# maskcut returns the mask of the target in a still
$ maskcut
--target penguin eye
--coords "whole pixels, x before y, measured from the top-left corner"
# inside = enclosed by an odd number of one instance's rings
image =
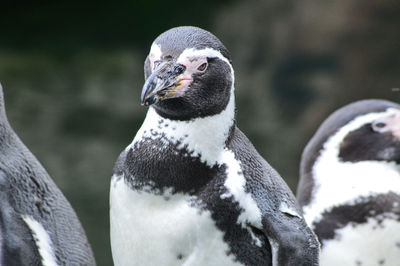
[[[208,65],[208,63],[206,62],[202,63],[197,69],[198,71],[203,72],[207,69]]]
[[[373,131],[377,132],[381,132],[385,129],[386,125],[386,123],[379,121],[375,122],[371,125],[371,126],[373,130]]]

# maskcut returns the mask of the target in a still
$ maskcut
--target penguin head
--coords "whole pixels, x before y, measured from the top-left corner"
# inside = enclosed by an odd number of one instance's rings
[[[339,109],[332,114],[324,121],[303,152],[302,164],[308,164],[309,169],[321,152],[327,149],[334,148],[340,160],[344,162],[354,162],[370,160],[377,161],[394,161],[400,164],[400,105],[384,100],[362,100],[347,105]]]
[[[363,115],[359,119],[365,118],[364,123],[359,125],[358,128],[351,129],[342,140],[339,147],[339,159],[345,162],[355,162],[372,160],[373,161],[392,161],[400,165],[400,108],[394,108],[392,107],[383,112],[371,113]]]
[[[372,99],[374,100],[363,100],[352,103],[339,109],[329,116],[321,125],[315,134],[304,149],[301,160],[300,171],[301,176],[297,192],[299,201],[301,205],[307,205],[311,199],[311,191],[314,184],[314,178],[319,178],[314,173],[313,169],[324,160],[324,166],[328,167],[326,159],[330,165],[336,162],[348,165],[364,161],[385,162],[393,162],[400,165],[400,105],[389,101]]]
[[[145,61],[144,70],[146,80],[142,92],[141,99],[142,105],[151,106],[163,117],[176,120],[188,120],[199,117],[211,116],[219,113],[225,109],[233,92],[234,74],[229,53],[219,39],[209,32],[196,27],[185,26],[170,29],[156,38]]]

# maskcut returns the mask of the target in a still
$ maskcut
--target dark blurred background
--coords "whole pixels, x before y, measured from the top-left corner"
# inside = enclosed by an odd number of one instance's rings
[[[400,2],[381,0],[369,1],[353,0],[320,1],[316,0],[294,1],[255,1],[209,0],[180,2],[147,0],[82,3],[70,1],[20,1],[2,1],[0,8],[0,80],[4,88],[9,121],[23,141],[39,159],[75,208],[85,228],[95,253],[98,265],[112,265],[109,238],[108,194],[113,165],[118,155],[132,140],[144,117],[146,109],[138,104],[143,81],[143,63],[152,41],[157,35],[171,27],[181,25],[200,26],[216,34],[231,52],[236,73],[237,115],[238,125],[253,142],[258,150],[281,174],[294,191],[298,178],[298,165],[302,149],[324,118],[335,109],[352,101],[367,98],[383,98],[398,102],[400,98]]]

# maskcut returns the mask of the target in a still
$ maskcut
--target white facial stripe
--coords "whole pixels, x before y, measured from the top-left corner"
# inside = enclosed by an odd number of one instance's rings
[[[39,253],[42,259],[42,264],[45,266],[57,266],[57,265],[53,249],[52,248],[52,242],[48,234],[41,224],[29,216],[22,216],[23,219],[32,232],[34,241],[35,241]]]
[[[394,162],[375,161],[347,162],[340,161],[338,157],[341,143],[348,133],[376,120],[398,112],[398,109],[390,108],[383,112],[370,113],[356,118],[343,127],[324,144],[320,155],[317,159],[312,169],[313,175],[314,185],[312,193],[312,200],[309,205],[303,208],[305,218],[310,225],[314,222],[318,222],[321,218],[322,213],[336,206],[343,205],[355,204],[360,197],[366,197],[380,193],[396,192],[400,192],[400,167]]]
[[[232,77],[232,81],[234,84],[234,71],[232,66],[228,59],[225,57],[218,51],[211,48],[208,48],[197,50],[193,48],[189,48],[191,49],[185,49],[178,58],[176,63],[183,63],[193,58],[204,58],[208,57],[212,58],[215,57],[220,59],[229,65],[231,71]]]
[[[149,58],[152,71],[154,68],[154,62],[158,60],[161,60],[162,52],[161,53],[161,48],[158,44],[154,43],[153,43],[150,50],[149,54]]]
[[[204,64],[208,64],[207,59],[205,58],[201,58],[189,59],[187,58],[184,62],[180,62],[186,67],[185,73],[182,75],[187,77],[192,78],[192,74],[200,72],[203,72],[198,70],[199,67]]]

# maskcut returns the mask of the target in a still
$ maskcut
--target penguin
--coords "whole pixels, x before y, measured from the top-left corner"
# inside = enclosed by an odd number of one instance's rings
[[[72,207],[59,189],[52,180],[46,171],[35,157],[22,142],[10,126],[6,114],[4,101],[3,90],[0,83],[0,222],[0,265],[43,266],[70,265],[96,265],[91,248],[89,244],[84,231]]]
[[[318,265],[319,243],[302,216],[293,194],[280,176],[257,152],[251,143],[235,124],[234,72],[229,52],[216,36],[198,27],[184,26],[170,29],[156,38],[144,63],[145,81],[141,96],[141,104],[149,107],[145,120],[132,141],[120,155],[115,165],[110,188],[110,229],[113,261],[116,266],[139,265]]]
[[[302,209],[304,217],[316,234],[321,244],[320,264],[324,266],[328,265],[400,265],[400,105],[384,100],[361,100],[345,106],[336,111],[325,120],[311,139],[303,151],[300,168],[300,179],[297,191],[297,198]]]

